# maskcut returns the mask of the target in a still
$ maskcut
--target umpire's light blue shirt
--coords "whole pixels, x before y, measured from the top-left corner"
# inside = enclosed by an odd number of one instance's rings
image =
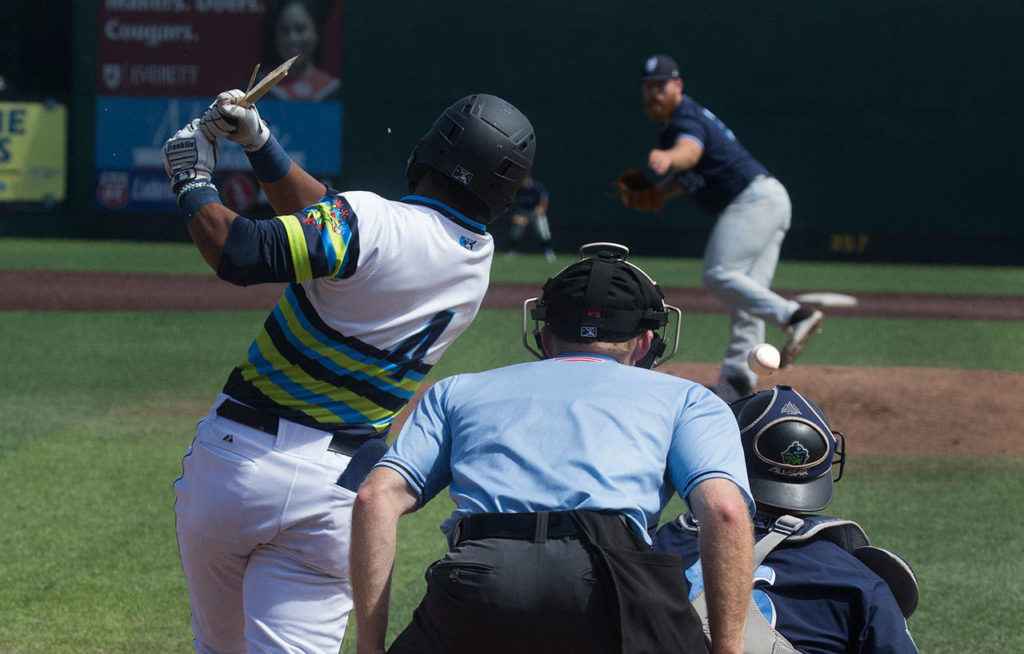
[[[608,357],[578,354],[445,378],[426,392],[380,465],[390,467],[403,476],[425,504],[448,485],[457,509],[440,527],[448,535],[460,518],[480,512],[514,513],[579,509],[619,511],[649,541],[647,529],[657,525],[660,513],[676,488],[684,499],[697,482],[716,477],[730,479],[741,488],[753,513],[738,427],[729,407],[700,384],[659,372],[623,365]]]

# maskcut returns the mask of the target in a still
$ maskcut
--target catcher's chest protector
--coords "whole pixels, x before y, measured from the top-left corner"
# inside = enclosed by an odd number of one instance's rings
[[[767,535],[758,541],[754,550],[754,569],[758,567],[772,550],[784,541],[797,542],[818,538],[827,539],[854,555],[883,579],[893,592],[905,617],[909,617],[916,609],[918,590],[916,577],[904,561],[893,553],[871,546],[864,530],[856,522],[828,516],[810,516],[806,520],[783,514],[772,524]],[[792,644],[768,622],[751,599],[748,607],[744,638],[743,654],[799,654]],[[691,602],[699,616],[706,636],[710,637],[705,590],[701,591]],[[679,524],[690,531],[698,529],[690,513],[679,518]],[[802,529],[806,521],[810,523],[808,528]]]
[[[773,628],[757,608],[752,598],[747,610],[744,638],[743,654],[800,654],[785,637]],[[705,634],[710,640],[707,606],[703,591],[691,602],[701,619]]]

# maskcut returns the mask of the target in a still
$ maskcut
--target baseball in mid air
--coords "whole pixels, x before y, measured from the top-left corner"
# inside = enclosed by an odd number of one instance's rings
[[[780,354],[777,348],[770,344],[766,343],[761,343],[750,350],[747,357],[747,361],[749,366],[752,371],[761,376],[768,376],[773,374],[779,369],[780,359]]]

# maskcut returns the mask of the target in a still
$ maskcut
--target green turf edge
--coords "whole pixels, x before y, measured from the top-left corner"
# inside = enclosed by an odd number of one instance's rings
[[[895,292],[1024,295],[1024,267],[1018,267],[787,261],[783,255],[772,288],[845,292]],[[0,238],[0,269],[34,269],[181,274],[212,274],[191,243],[163,243],[123,241],[10,238]],[[493,282],[522,282],[540,284],[578,256],[574,253],[560,253],[555,262],[548,262],[540,255],[523,255],[508,261],[498,252],[492,265],[491,277]],[[700,278],[700,263],[698,259],[636,256],[631,259],[665,287],[698,287]]]

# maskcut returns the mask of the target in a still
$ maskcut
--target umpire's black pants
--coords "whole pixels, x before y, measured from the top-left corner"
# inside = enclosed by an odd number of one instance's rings
[[[389,654],[567,654],[577,652],[591,654],[609,654],[620,651],[614,595],[590,553],[574,535],[549,539],[543,542],[502,538],[486,538],[462,541],[442,559],[431,565],[426,572],[427,590],[409,625],[389,649]]]

